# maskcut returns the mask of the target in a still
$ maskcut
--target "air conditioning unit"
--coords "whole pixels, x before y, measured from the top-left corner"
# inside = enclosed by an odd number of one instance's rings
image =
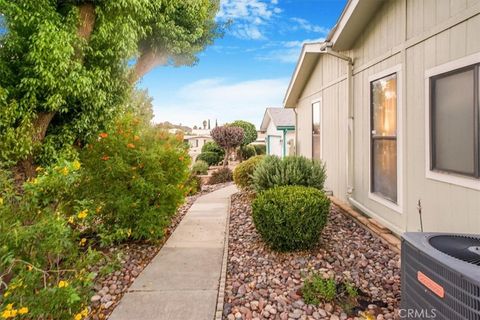
[[[480,320],[480,235],[443,234],[437,233],[405,233],[402,240],[401,263],[402,280],[401,305],[399,312],[399,318],[405,319]]]

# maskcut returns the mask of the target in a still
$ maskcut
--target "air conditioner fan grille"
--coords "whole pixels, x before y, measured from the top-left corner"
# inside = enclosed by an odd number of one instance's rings
[[[454,235],[437,235],[439,236],[434,236],[429,239],[429,243],[436,249],[450,256],[474,265],[480,266],[480,238],[472,237],[468,236]]]

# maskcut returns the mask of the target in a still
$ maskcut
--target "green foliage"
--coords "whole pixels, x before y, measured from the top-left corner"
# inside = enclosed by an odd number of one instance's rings
[[[242,128],[244,132],[244,136],[242,144],[242,146],[245,146],[257,140],[257,132],[254,124],[251,123],[246,121],[241,120],[237,120],[230,124],[231,126],[238,127]]]
[[[351,310],[354,306],[359,304],[356,300],[359,295],[358,289],[349,281],[345,281],[338,283],[331,277],[326,277],[323,275],[314,273],[305,279],[301,290],[304,301],[308,304],[317,305],[323,302],[334,302],[339,304],[346,311]]]
[[[279,186],[297,185],[313,187],[322,191],[326,177],[326,173],[325,166],[320,162],[310,160],[304,157],[290,156],[281,159],[275,156],[267,156],[263,162],[258,166],[253,175],[254,186],[257,191],[261,191]]]
[[[197,160],[193,165],[191,171],[193,174],[200,175],[205,175],[208,173],[208,169],[209,167],[208,163],[202,160]]]
[[[203,153],[206,152],[213,152],[219,155],[220,160],[221,159],[224,157],[225,153],[224,149],[219,146],[215,142],[211,141],[207,142],[202,146],[201,152]]]
[[[260,144],[256,144],[252,146],[255,148],[256,155],[265,155],[266,153],[266,145]]]
[[[69,207],[67,199],[76,185],[80,168],[77,162],[63,162],[61,166],[42,170],[38,178],[26,183],[24,193],[18,193],[8,172],[0,171],[0,259],[0,270],[5,270],[4,274],[0,275],[0,280],[5,281],[4,275],[12,277],[4,289],[3,296],[0,297],[0,314],[6,315],[17,312],[20,318],[37,319],[53,318],[58,319],[71,319],[79,313],[89,313],[84,309],[88,304],[94,275],[87,271],[87,267],[97,262],[99,255],[94,251],[83,247],[81,233],[70,225],[66,218],[66,211]]]
[[[222,159],[222,158],[219,154],[214,152],[206,151],[207,152],[202,152],[201,154],[197,156],[196,160],[198,161],[202,161],[206,162],[209,166],[217,165]]]
[[[168,225],[171,217],[183,200],[186,193],[183,184],[188,177],[188,164],[189,158],[181,138],[148,128],[141,129],[136,121],[128,119],[118,123],[115,129],[101,135],[97,141],[93,141],[80,153],[85,172],[78,191],[83,199],[89,199],[98,209],[92,213],[93,218],[97,217],[104,223],[91,225],[91,231],[99,236],[102,244],[108,244],[128,240],[159,239],[163,237],[164,228]]]
[[[228,182],[233,180],[233,176],[232,172],[228,167],[224,167],[217,170],[213,172],[211,177],[209,179],[208,184],[212,185],[215,184],[223,183]]]
[[[253,220],[256,228],[265,242],[275,250],[283,251],[309,249],[315,246],[326,223],[329,212],[330,201],[326,195],[321,191],[315,188],[299,186],[284,186],[267,190],[259,194],[252,204],[253,216]]]
[[[0,163],[10,165],[32,154],[43,164],[53,163],[66,156],[73,157],[72,146],[75,142],[81,144],[91,140],[97,132],[106,130],[126,107],[135,81],[156,64],[190,65],[196,62],[196,55],[222,33],[215,19],[219,4],[218,0],[185,1],[181,0],[65,1],[0,0],[0,9],[6,33],[0,36],[0,151]],[[88,21],[80,21],[80,7],[93,4],[95,12],[91,35],[80,36],[79,26],[89,25]],[[140,72],[134,67],[130,67],[129,62],[137,59],[145,68],[144,72]],[[45,135],[41,132],[37,135],[32,129],[48,128]],[[142,117],[150,117],[147,111]]]
[[[233,173],[233,180],[237,186],[243,189],[249,189],[253,187],[253,182],[252,177],[254,171],[261,161],[263,161],[264,156],[255,156],[239,164],[235,169]]]
[[[185,187],[187,195],[190,196],[194,195],[201,191],[202,183],[201,178],[199,177],[195,174],[190,174],[190,176],[189,177],[185,183]]]
[[[302,289],[303,299],[307,304],[316,305],[320,304],[322,302],[332,302],[336,298],[337,290],[337,284],[334,278],[325,278],[320,275],[316,274],[309,278],[304,280],[304,285]]]
[[[246,160],[250,158],[255,156],[256,154],[255,148],[251,145],[247,145],[245,146],[240,146],[237,152],[240,159],[242,160]]]

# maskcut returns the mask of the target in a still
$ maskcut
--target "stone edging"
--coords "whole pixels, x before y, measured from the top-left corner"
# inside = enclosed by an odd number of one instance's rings
[[[332,203],[339,207],[344,213],[346,215],[353,219],[363,227],[379,237],[383,241],[390,246],[393,251],[400,253],[401,245],[401,241],[399,237],[392,233],[389,229],[384,226],[377,220],[373,218],[365,216],[364,214],[359,212],[346,203],[333,196],[330,196]]]
[[[223,320],[223,311],[225,291],[226,279],[227,268],[229,245],[229,229],[231,209],[232,195],[229,196],[226,227],[225,234],[224,251],[223,255],[222,266],[219,284],[216,309],[214,320]]]

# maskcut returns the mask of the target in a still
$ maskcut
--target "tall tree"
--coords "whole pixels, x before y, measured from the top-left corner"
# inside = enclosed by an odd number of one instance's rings
[[[197,55],[220,34],[220,27],[216,24],[215,17],[220,0],[126,0],[118,1],[94,0],[0,0],[0,12],[3,16],[4,32],[0,32],[0,137],[0,163],[13,163],[23,159],[21,168],[28,176],[34,174],[33,161],[50,161],[71,149],[74,143],[80,144],[106,126],[126,100],[137,80],[157,65],[193,65],[197,60]]]

